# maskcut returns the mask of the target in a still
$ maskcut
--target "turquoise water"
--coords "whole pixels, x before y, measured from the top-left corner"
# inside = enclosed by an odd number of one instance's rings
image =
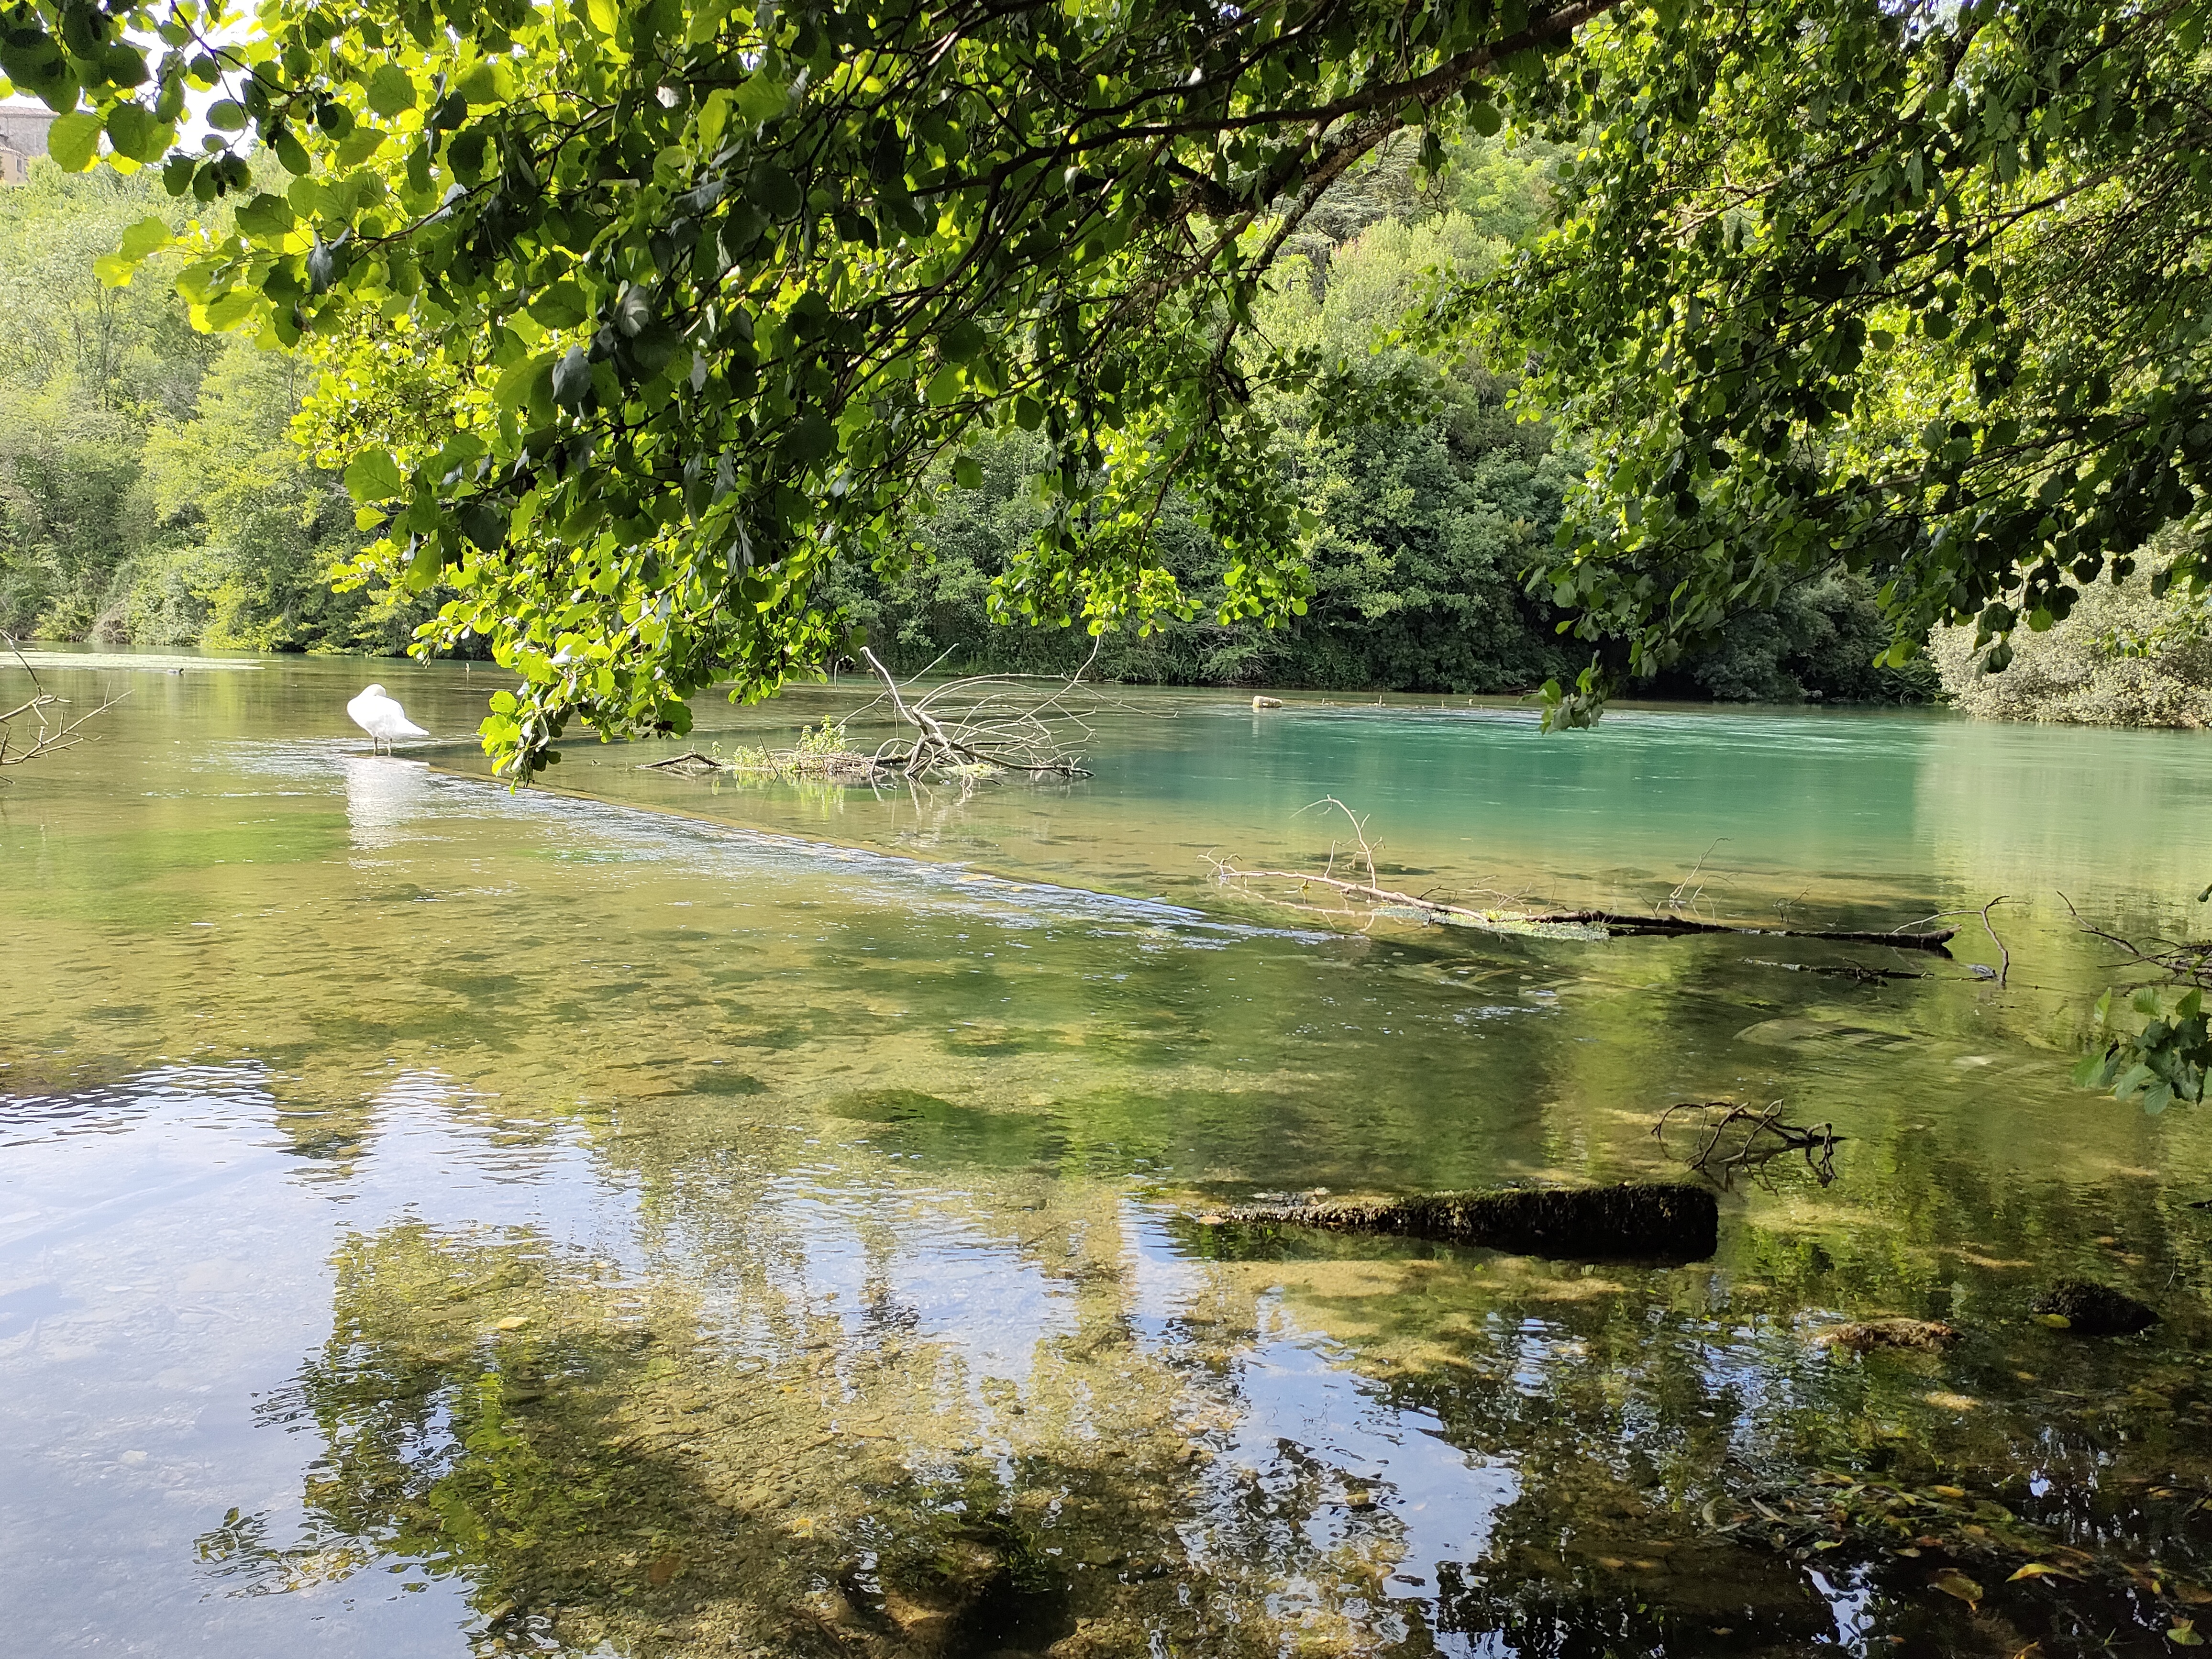
[[[58,672],[70,696],[129,685],[97,743],[12,772],[0,795],[0,930],[15,971],[0,1060],[0,1581],[22,1651],[164,1653],[1823,1653],[2161,1651],[2205,1581],[2203,1304],[2212,1150],[2197,1112],[2149,1118],[2066,1085],[2071,1049],[2111,964],[2067,916],[2197,932],[2212,741],[2198,735],[1990,728],[1939,714],[1618,710],[1595,732],[1544,739],[1522,709],[1410,702],[1255,711],[1227,694],[1131,693],[1099,717],[1090,781],[910,793],[691,781],[635,769],[680,746],[573,747],[548,791],[490,784],[468,742],[371,759],[341,707],[372,676],[435,734],[465,738],[490,683],[458,668],[270,659],[241,670]],[[1674,1269],[1210,1225],[1194,1218],[1268,1191],[1383,1191],[1681,1174],[1681,1144],[1650,1133],[1672,1103],[1771,1100],[1844,1134],[1832,1185],[1786,1162],[1724,1193],[1720,1255]],[[1336,920],[1216,882],[1207,857],[1310,870],[1345,836],[1324,796],[1364,813],[1386,885],[1882,928],[1991,900],[2012,970],[1972,917],[1949,960],[1770,938],[1539,942]],[[2027,1301],[2061,1272],[2127,1287],[2166,1316],[2147,1335],[2101,1345],[2035,1322]],[[699,744],[777,742],[867,697],[842,685],[702,715]],[[1811,1340],[1837,1320],[1891,1314],[1950,1320],[1967,1334],[1949,1352],[1833,1357]],[[1925,975],[1873,983],[1812,971],[1850,964]]]

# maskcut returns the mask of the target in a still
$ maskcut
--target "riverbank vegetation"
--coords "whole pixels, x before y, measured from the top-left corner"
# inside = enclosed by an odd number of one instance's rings
[[[1966,626],[1936,629],[1931,653],[1950,700],[1969,713],[1989,718],[2091,725],[2169,726],[2198,729],[2212,726],[2212,605],[2185,586],[2158,591],[2154,585],[2171,561],[2159,556],[2123,581],[2087,585],[2067,617],[2040,631],[2023,630],[2014,636],[2012,660],[2002,673],[1987,672],[1975,646],[1975,629]]]
[[[337,472],[316,466],[294,437],[291,422],[319,369],[312,357],[196,328],[173,284],[179,260],[158,256],[127,285],[110,286],[97,268],[131,226],[152,216],[180,230],[196,210],[173,203],[147,174],[126,179],[104,169],[76,178],[42,161],[22,187],[0,191],[0,633],[112,644],[398,653],[435,608],[434,599],[368,588],[334,592],[330,574],[368,542]]]

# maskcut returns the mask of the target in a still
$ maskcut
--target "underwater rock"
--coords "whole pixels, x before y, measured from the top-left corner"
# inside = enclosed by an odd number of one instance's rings
[[[2064,1328],[2086,1335],[2122,1335],[2140,1331],[2158,1322],[2159,1316],[2146,1304],[2112,1287],[2085,1280],[2068,1279],[2051,1284],[2032,1304],[2032,1310],[2051,1322],[2064,1322]]]
[[[1883,1347],[1939,1352],[1960,1340],[1962,1334],[1953,1327],[1939,1322],[1905,1318],[1888,1318],[1844,1323],[1823,1331],[1813,1339],[1816,1346],[1838,1347],[1860,1353]]]
[[[1393,1199],[1334,1200],[1238,1208],[1227,1219],[1376,1233],[1470,1243],[1513,1253],[1567,1260],[1706,1260],[1715,1254],[1717,1243],[1717,1202],[1710,1188],[1684,1183],[1623,1183],[1613,1187],[1510,1188],[1485,1192],[1448,1193]]]
[[[1282,701],[1273,697],[1263,696],[1255,696],[1252,701],[1252,707],[1256,710],[1262,709],[1279,708],[1284,707]]]

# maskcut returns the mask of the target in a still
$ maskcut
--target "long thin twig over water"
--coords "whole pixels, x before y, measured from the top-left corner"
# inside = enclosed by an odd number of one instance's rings
[[[23,653],[9,640],[8,648],[31,682],[33,695],[28,700],[0,713],[0,768],[15,766],[95,739],[97,735],[81,732],[86,725],[129,695],[128,690],[71,720],[54,712],[73,707],[67,699],[46,691]],[[27,715],[35,723],[36,732],[28,743],[18,745],[14,721]]]
[[[2084,921],[2068,896],[2058,894],[2076,925],[2085,933],[2118,949],[2136,963],[2154,969],[2172,979],[2212,989],[2212,940],[2176,941],[2155,937],[2142,944]]]
[[[1834,1154],[1842,1139],[1831,1122],[1801,1127],[1779,1121],[1783,1103],[1778,1100],[1761,1109],[1726,1102],[1686,1103],[1672,1106],[1661,1115],[1651,1133],[1663,1146],[1678,1115],[1696,1114],[1700,1142],[1683,1160],[1688,1167],[1717,1180],[1724,1190],[1731,1188],[1737,1174],[1747,1174],[1765,1184],[1770,1180],[1769,1167],[1777,1158],[1797,1152],[1819,1184],[1825,1187],[1835,1181]]]
[[[1935,914],[1904,925],[1905,928],[1917,928],[1926,922],[1971,916],[1979,917],[1988,935],[2000,954],[2001,963],[1997,974],[1997,983],[2002,988],[2008,983],[2010,963],[2008,949],[1990,922],[1990,913],[1996,905],[2005,902],[2009,896],[2001,894],[1978,908],[1969,908]],[[1923,937],[1907,934],[1900,928],[1899,937]]]

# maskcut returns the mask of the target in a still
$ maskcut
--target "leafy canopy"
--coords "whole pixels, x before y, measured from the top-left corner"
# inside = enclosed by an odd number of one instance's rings
[[[258,137],[295,175],[283,192],[253,191],[180,278],[201,321],[289,346],[386,321],[454,374],[453,421],[421,455],[371,447],[346,469],[356,497],[388,514],[392,555],[416,586],[455,585],[438,635],[488,634],[526,687],[486,731],[494,749],[532,768],[574,714],[609,731],[684,727],[686,695],[723,678],[767,689],[848,643],[817,588],[827,560],[892,556],[922,477],[980,431],[1015,427],[1046,434],[1053,512],[996,594],[1002,614],[1104,628],[1179,602],[1146,541],[1168,484],[1178,480],[1231,562],[1222,617],[1279,617],[1303,604],[1302,515],[1277,474],[1257,390],[1323,376],[1319,354],[1247,343],[1261,274],[1328,184],[1401,126],[1435,126],[1449,106],[1495,131],[1486,81],[1541,79],[1544,54],[1613,0],[1475,0],[1414,9],[1375,0],[1290,0],[1231,12],[1152,0],[880,0],[735,8],[728,0],[374,0],[342,6],[269,0],[241,46],[221,47],[225,19],[199,0],[112,11],[33,0],[9,40],[8,73],[64,109],[52,146],[64,165],[89,165],[101,135],[125,166],[162,161],[186,84],[219,85],[217,152],[161,162],[170,188],[210,201],[250,183],[230,132]],[[153,25],[170,50],[143,62],[124,26]]]
[[[1507,112],[1563,144],[1561,225],[1495,280],[1459,284],[1430,308],[1431,335],[1480,333],[1528,358],[1527,407],[1579,432],[1600,461],[1541,581],[1598,654],[1555,716],[1586,720],[1614,680],[1709,642],[1728,615],[1840,565],[1880,583],[1901,660],[1934,620],[1972,616],[1997,667],[2015,622],[2043,627],[2160,525],[2193,517],[2212,437],[2205,402],[2203,0],[1756,0],[1731,9],[1614,0],[1278,0],[1232,10],[1142,0],[866,0],[738,9],[722,0],[267,1],[243,39],[213,6],[28,3],[12,12],[0,68],[61,110],[52,146],[65,166],[155,164],[178,194],[246,197],[180,279],[201,322],[284,344],[343,337],[358,371],[451,388],[449,422],[353,458],[348,483],[390,526],[389,558],[415,586],[458,588],[426,643],[484,634],[525,685],[486,736],[512,763],[535,768],[573,715],[610,731],[683,727],[688,693],[726,677],[757,692],[848,643],[819,580],[830,559],[896,560],[902,522],[936,468],[972,483],[971,439],[1007,427],[1044,434],[1052,511],[994,597],[1002,616],[1136,628],[1184,603],[1149,547],[1170,483],[1229,558],[1220,619],[1277,619],[1304,603],[1304,517],[1255,401],[1284,386],[1353,422],[1381,385],[1316,348],[1271,345],[1250,324],[1262,276],[1334,180],[1401,127],[1498,129]],[[210,153],[165,155],[191,84],[222,87]],[[283,191],[249,190],[249,138],[295,175]],[[110,279],[168,239],[151,221],[125,239]],[[142,52],[125,27],[156,29],[167,50]]]
[[[1528,99],[1555,136],[1580,145],[1560,186],[1561,225],[1503,286],[1464,289],[1439,308],[1433,329],[1492,317],[1532,361],[1527,404],[1582,431],[1598,463],[1538,580],[1598,649],[1590,671],[1551,711],[1557,723],[1581,724],[1623,674],[1652,672],[1709,644],[1727,617],[1838,564],[1878,582],[1901,665],[1937,623],[1973,622],[1984,667],[2003,668],[2015,624],[2047,629],[2102,573],[2124,578],[2134,554],[2160,527],[2185,520],[2187,552],[2158,579],[2204,585],[2197,535],[2212,454],[2212,315],[2205,282],[2212,217],[2212,81],[2202,0],[1825,0],[1816,5],[1661,3],[1616,11],[1581,37],[1578,74],[1549,78]]]

